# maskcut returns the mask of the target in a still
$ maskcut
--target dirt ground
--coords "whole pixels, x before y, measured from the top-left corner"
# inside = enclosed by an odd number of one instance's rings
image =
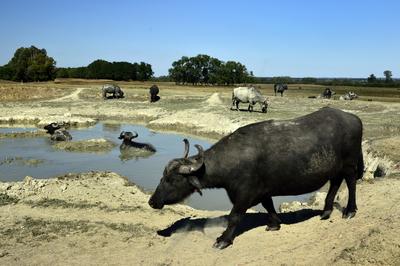
[[[322,203],[304,204],[304,208],[288,210],[279,214],[283,224],[281,230],[273,232],[265,231],[268,214],[252,211],[248,212],[239,230],[233,245],[222,251],[211,248],[214,241],[224,230],[227,212],[217,211],[200,211],[181,204],[167,207],[160,211],[151,209],[147,203],[149,195],[117,174],[110,172],[71,173],[50,179],[34,179],[28,176],[21,182],[0,182],[0,265],[286,265],[369,264],[400,265],[400,150],[400,104],[395,93],[383,101],[373,92],[364,96],[366,100],[348,101],[309,99],[307,95],[318,94],[320,88],[290,88],[284,97],[273,97],[269,85],[260,89],[270,100],[267,114],[259,112],[259,105],[252,114],[245,111],[230,111],[231,88],[197,87],[179,87],[168,84],[159,84],[161,101],[152,104],[148,103],[148,83],[122,83],[127,98],[116,100],[102,100],[100,90],[101,82],[63,82],[25,85],[35,92],[43,85],[48,93],[44,96],[30,97],[17,95],[0,98],[0,123],[7,126],[23,124],[41,126],[52,121],[65,121],[76,127],[92,125],[100,120],[145,124],[150,129],[187,133],[215,140],[243,125],[267,119],[288,119],[312,112],[324,106],[332,106],[359,115],[364,125],[364,149],[368,178],[357,185],[358,212],[354,219],[342,220],[340,211],[347,203],[347,189],[341,190],[336,200],[335,210],[329,220],[321,221],[318,215]],[[24,85],[10,83],[0,85],[0,92]]]

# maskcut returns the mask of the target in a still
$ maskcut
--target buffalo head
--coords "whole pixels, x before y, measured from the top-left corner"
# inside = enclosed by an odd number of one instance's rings
[[[55,131],[61,128],[61,126],[57,123],[54,122],[49,124],[45,126],[44,125],[44,129],[48,131],[45,133],[48,133],[52,135],[53,135]]]
[[[119,135],[118,139],[122,139],[130,141],[132,139],[138,137],[138,133],[134,131],[133,133],[131,132],[127,132],[123,131],[120,133],[120,137]]]
[[[261,106],[261,110],[263,113],[267,112],[268,104],[267,100],[264,100],[264,102],[262,102]]]
[[[187,139],[184,139],[185,145],[185,149],[183,158],[175,159],[171,160],[164,169],[163,175],[158,186],[157,186],[156,190],[149,200],[149,204],[152,208],[159,209],[163,208],[164,205],[174,204],[180,202],[196,191],[201,195],[201,185],[198,177],[200,174],[204,164],[204,153],[203,148],[199,145],[195,145],[198,151],[197,155],[188,158],[189,147],[189,143]]]

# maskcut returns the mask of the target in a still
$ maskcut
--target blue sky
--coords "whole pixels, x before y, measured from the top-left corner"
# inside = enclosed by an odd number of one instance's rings
[[[383,76],[383,71],[388,69],[393,72],[394,77],[400,77],[400,1],[341,0],[333,1],[298,0],[274,1],[230,1],[150,0],[146,1],[42,0],[31,1],[11,0],[1,0],[0,5],[0,65],[7,64],[17,47],[27,47],[31,45],[46,49],[49,55],[55,59],[59,67],[85,66],[98,58],[113,61],[146,62],[151,64],[156,76],[167,74],[172,62],[184,55],[193,56],[200,54],[207,54],[225,61],[234,60],[242,63],[257,76],[275,76],[286,75],[296,77],[312,76],[317,77],[366,77],[373,72],[378,76]]]

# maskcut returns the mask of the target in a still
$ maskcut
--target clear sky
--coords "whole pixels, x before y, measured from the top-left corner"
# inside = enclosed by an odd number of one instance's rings
[[[57,62],[58,67],[85,66],[97,59],[104,59],[110,61],[146,62],[151,64],[156,76],[167,74],[172,62],[184,55],[193,56],[200,54],[207,54],[225,61],[234,60],[242,63],[257,76],[275,76],[286,75],[294,77],[366,77],[373,72],[377,76],[383,76],[383,70],[391,70],[394,77],[400,77],[400,0],[313,0],[253,1],[203,0],[199,1],[183,0],[111,1],[89,0],[0,0],[0,65],[6,64],[11,58],[16,48],[34,46],[45,49]]]

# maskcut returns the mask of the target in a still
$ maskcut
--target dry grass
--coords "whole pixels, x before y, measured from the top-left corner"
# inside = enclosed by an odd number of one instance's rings
[[[16,101],[35,100],[40,100],[56,98],[61,97],[68,94],[72,92],[72,89],[61,88],[57,88],[50,86],[46,84],[40,84],[43,86],[30,86],[11,84],[0,84],[0,102]]]
[[[148,90],[152,84],[157,84],[160,89],[160,96],[171,95],[195,95],[218,92],[225,96],[231,94],[233,86],[207,86],[177,85],[173,82],[131,81],[93,80],[77,79],[56,79],[55,81],[26,83],[22,84],[4,81],[0,81],[0,101],[43,99],[61,97],[66,94],[71,93],[71,89],[79,87],[91,88],[94,89],[94,94],[84,95],[84,98],[101,98],[100,88],[103,84],[112,83],[117,83],[123,90],[128,92],[128,99],[138,97],[143,100],[148,100]],[[354,91],[360,96],[359,100],[371,101],[400,102],[400,88],[394,88],[356,87],[346,86],[330,86],[336,93],[336,98],[349,91]],[[284,93],[285,97],[300,97],[317,96],[328,86],[304,84],[289,84],[289,90]],[[273,84],[255,84],[262,92],[266,96],[274,96]],[[129,96],[129,91],[134,89],[135,93]]]

